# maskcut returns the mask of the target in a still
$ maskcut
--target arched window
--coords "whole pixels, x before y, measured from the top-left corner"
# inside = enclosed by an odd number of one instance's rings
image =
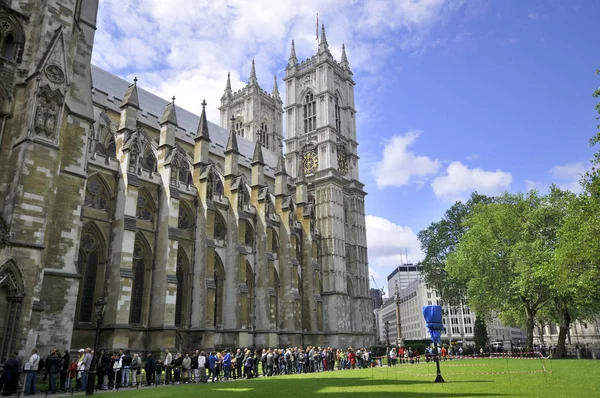
[[[156,159],[154,155],[150,149],[146,154],[144,158],[140,160],[141,167],[146,171],[151,172],[156,172],[156,166],[157,164]]]
[[[249,204],[250,198],[249,193],[245,186],[245,184],[242,180],[240,183],[240,188],[238,192],[238,209],[243,210],[245,205]]]
[[[130,323],[135,324],[142,324],[142,314],[144,293],[145,277],[145,272],[147,264],[147,259],[150,254],[146,244],[145,245],[141,237],[137,236],[135,242],[134,247],[132,268],[133,276],[131,298]]]
[[[279,248],[279,238],[275,230],[276,229],[270,228],[271,232],[271,252],[276,253],[278,252]]]
[[[243,121],[239,116],[234,123],[234,131],[237,135],[244,136],[244,125]]]
[[[97,175],[93,175],[88,179],[86,188],[86,192],[84,200],[84,207],[91,207],[100,210],[107,210],[109,206],[109,194],[107,189],[105,185]]]
[[[244,237],[244,244],[248,246],[252,246],[254,241],[254,232],[249,222],[245,221],[244,222],[245,226]]]
[[[178,250],[176,271],[177,287],[176,297],[175,314],[175,326],[180,327],[184,325],[183,316],[184,312],[183,310],[185,305],[184,301],[185,297],[184,293],[186,286],[185,273],[187,266],[187,260],[185,255],[180,247]]]
[[[223,305],[224,290],[225,272],[223,264],[218,254],[213,252],[214,254],[214,270],[213,274],[214,286],[214,292],[207,295],[209,304],[207,308],[212,309],[212,314],[209,315],[213,317],[213,326],[216,327],[222,324]]]
[[[114,139],[115,138],[111,136],[105,150],[105,156],[107,156],[114,159],[116,158],[116,144]]]
[[[5,38],[2,43],[2,57],[9,60],[13,60],[15,56],[16,45],[14,36],[10,33],[5,37]]]
[[[335,126],[339,134],[340,132],[340,135],[342,131],[341,128],[341,115],[339,103],[339,97],[336,93],[335,98],[335,107],[334,105],[335,111]]]
[[[187,231],[191,230],[194,224],[194,218],[193,214],[187,205],[181,200],[179,205],[178,224],[178,228]]]
[[[290,203],[288,217],[288,221],[290,229],[291,231],[294,227],[294,222],[296,219],[295,209],[292,203],[291,205]]]
[[[269,148],[269,144],[268,125],[266,120],[261,123],[259,133],[259,141],[262,146],[266,148]]]
[[[308,92],[305,97],[305,103],[303,108],[304,128],[304,132],[307,133],[316,130],[316,101],[313,96],[312,92]]]
[[[94,298],[99,260],[99,250],[101,250],[101,244],[97,234],[88,228],[84,228],[80,241],[80,247],[78,261],[78,268],[79,272],[82,277],[81,290],[79,306],[79,322],[92,322],[94,310]]]
[[[225,240],[227,232],[227,227],[224,219],[221,215],[219,211],[215,211],[214,222],[214,238],[217,239],[221,240]]]
[[[191,184],[191,174],[189,169],[187,165],[183,164],[179,169],[179,182],[187,185]]]
[[[216,178],[215,190],[215,194],[219,196],[220,198],[224,193],[224,189],[223,184],[220,178]]]
[[[150,198],[148,194],[145,190],[140,190],[138,193],[136,214],[136,218],[146,221],[151,222],[153,221],[154,208],[152,204],[152,200]]]

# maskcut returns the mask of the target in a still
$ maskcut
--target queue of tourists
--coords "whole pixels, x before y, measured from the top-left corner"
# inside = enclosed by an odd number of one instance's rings
[[[4,365],[0,383],[0,390],[7,396],[22,390],[26,396],[36,394],[36,384],[39,375],[46,384],[48,393],[86,391],[89,383],[94,383],[94,388],[104,390],[157,385],[216,382],[260,377],[363,368],[375,365],[375,359],[370,351],[364,348],[358,349],[334,349],[309,346],[305,348],[297,347],[255,350],[243,348],[208,351],[198,350],[190,352],[172,352],[168,349],[163,349],[158,353],[148,352],[144,354],[121,349],[117,351],[100,350],[96,359],[91,348],[79,349],[76,355],[67,350],[61,351],[53,349],[45,357],[34,348],[30,356],[21,362],[12,354]]]

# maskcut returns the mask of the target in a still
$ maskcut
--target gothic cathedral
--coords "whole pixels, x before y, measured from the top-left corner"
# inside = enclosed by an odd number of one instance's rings
[[[260,87],[253,63],[247,86],[234,92],[228,77],[220,105],[220,126],[207,121],[204,101],[198,116],[143,89],[142,82],[128,82],[91,64],[98,0],[0,0],[0,362],[16,350],[22,356],[34,347],[46,352],[51,348],[79,348],[93,345],[97,321],[93,306],[102,296],[107,304],[100,330],[100,347],[152,351],[165,347],[178,349],[251,347],[326,346],[337,348],[369,346],[374,340],[368,273],[363,184],[359,182],[353,78],[344,49],[338,63],[329,51],[324,29],[317,54],[299,63],[293,44],[285,75],[285,107],[276,83],[271,94]]]

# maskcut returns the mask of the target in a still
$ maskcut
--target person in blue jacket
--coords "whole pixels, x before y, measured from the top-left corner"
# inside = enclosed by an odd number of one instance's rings
[[[225,354],[223,358],[223,363],[225,376],[225,380],[229,380],[231,372],[232,358],[231,354],[229,349],[227,349]]]
[[[215,382],[216,376],[216,367],[215,367],[217,359],[215,352],[211,352],[208,358],[209,378],[212,378],[212,382]]]

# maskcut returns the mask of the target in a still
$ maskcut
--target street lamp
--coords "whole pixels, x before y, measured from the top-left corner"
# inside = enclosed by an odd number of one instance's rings
[[[90,396],[94,395],[94,390],[95,382],[97,371],[97,362],[98,362],[96,357],[98,345],[100,330],[100,326],[102,325],[107,302],[105,300],[102,295],[94,305],[94,307],[96,318],[96,329],[92,360],[91,365],[89,370],[88,380],[86,388],[86,396]]]
[[[397,332],[397,339],[396,339],[398,348],[403,346],[402,329],[401,321],[400,306],[401,305],[400,294],[398,286],[398,282],[396,279],[395,288],[395,298],[396,310]]]

